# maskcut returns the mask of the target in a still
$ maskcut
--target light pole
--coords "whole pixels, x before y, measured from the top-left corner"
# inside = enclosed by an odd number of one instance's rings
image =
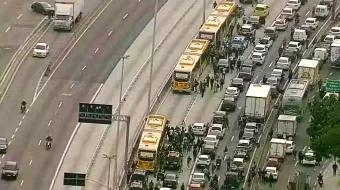
[[[111,169],[111,165],[112,159],[115,159],[116,157],[115,155],[111,156],[109,156],[105,154],[103,154],[103,158],[105,158],[109,160],[108,174],[107,181],[107,190],[111,190],[110,185],[110,179],[111,181],[110,177]],[[116,168],[115,169],[116,171]]]
[[[150,63],[149,80],[148,98],[148,104],[147,113],[148,115],[151,111],[151,102],[152,84],[153,66],[154,60],[155,48],[155,44],[156,28],[157,20],[158,4],[158,0],[155,0],[154,15],[154,24],[153,29],[152,46],[152,51]]]
[[[203,19],[202,26],[205,22],[206,14],[206,0],[203,0],[203,11],[202,9],[203,13]]]
[[[125,63],[125,59],[127,59],[131,56],[130,55],[126,55],[121,57],[122,61],[121,72],[120,89],[119,96],[119,102],[117,111],[117,115],[120,116],[121,116],[122,99],[123,87],[124,69]],[[119,142],[120,132],[120,120],[117,120],[117,127],[115,149],[116,155],[118,151]],[[118,164],[117,166],[117,161],[115,161],[115,167],[113,180],[114,182],[114,186],[115,188],[118,184],[117,173]]]

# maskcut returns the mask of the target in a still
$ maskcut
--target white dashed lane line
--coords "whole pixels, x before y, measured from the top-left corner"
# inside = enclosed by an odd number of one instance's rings
[[[52,122],[52,120],[50,120],[48,124],[48,126],[50,126]]]
[[[29,165],[32,165],[33,161],[33,159],[31,159],[29,163]]]
[[[20,121],[18,125],[20,126],[22,123],[22,121]]]
[[[42,141],[41,139],[38,143],[38,146],[40,146],[42,142]]]
[[[24,182],[24,180],[22,180],[20,184],[20,186],[23,186]]]
[[[20,19],[23,15],[24,14],[20,14],[17,18],[18,19]]]
[[[95,53],[97,53],[99,49],[98,47],[94,52]]]
[[[83,72],[85,70],[87,66],[84,66],[82,69]]]
[[[5,32],[7,33],[11,28],[12,27],[8,27]]]
[[[74,82],[70,87],[71,90],[74,86]]]
[[[113,31],[110,31],[108,35],[109,37],[111,35]]]
[[[124,19],[129,15],[127,14],[122,18]]]
[[[58,106],[60,108],[62,106],[63,102],[60,102]]]

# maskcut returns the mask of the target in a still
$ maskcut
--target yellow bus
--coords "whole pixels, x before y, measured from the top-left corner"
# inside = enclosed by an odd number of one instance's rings
[[[157,155],[159,151],[162,144],[163,132],[146,132],[146,131],[142,133],[141,140],[139,145],[138,154],[138,168],[142,170],[147,170],[145,171],[153,172],[157,171]]]
[[[225,1],[218,3],[218,4],[211,14],[209,15],[212,16],[217,16],[226,17],[225,26],[226,24],[225,30],[226,28],[226,34],[230,33],[232,31],[229,31],[230,26],[233,25],[235,26],[237,20],[236,15],[237,8],[237,4],[233,2],[226,2]]]
[[[154,131],[163,133],[165,132],[165,128],[168,124],[168,121],[166,117],[161,115],[149,115],[148,117],[145,125],[143,131],[148,132],[152,132]]]
[[[173,75],[172,84],[172,88],[173,92],[184,92],[188,93],[192,92],[194,80],[200,76],[207,65],[208,59],[208,55],[209,41],[201,39],[193,39],[189,44],[179,59],[175,68]]]
[[[221,41],[226,35],[226,22],[227,18],[226,17],[218,16],[209,16],[208,18],[202,26],[200,30],[199,31],[199,38],[202,39],[210,40],[212,42]]]

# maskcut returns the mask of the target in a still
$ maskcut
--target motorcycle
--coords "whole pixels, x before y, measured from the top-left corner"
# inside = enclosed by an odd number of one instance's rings
[[[49,150],[51,147],[51,141],[47,141],[46,144],[46,150]]]
[[[216,162],[216,168],[219,169],[220,169],[221,165],[221,162]]]
[[[296,18],[295,21],[295,25],[298,25],[300,20],[298,19],[300,18]]]
[[[21,105],[21,113],[25,113],[26,109],[26,106],[25,105]]]
[[[318,182],[319,186],[322,187],[323,187],[323,180],[319,179]]]

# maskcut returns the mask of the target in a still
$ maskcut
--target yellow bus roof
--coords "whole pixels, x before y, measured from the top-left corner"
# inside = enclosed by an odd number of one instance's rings
[[[200,30],[200,32],[206,32],[213,33],[217,33],[221,27],[225,22],[226,21],[226,17],[216,16],[209,16],[208,18],[203,25]]]
[[[141,138],[141,140],[139,146],[139,150],[144,150],[157,151],[158,148],[162,137],[162,133],[160,132],[143,132]]]
[[[192,55],[182,54],[175,68],[175,71],[180,72],[190,72],[192,71],[199,60],[200,59],[200,55]]]
[[[193,39],[189,44],[185,50],[184,53],[188,55],[188,54],[193,55],[202,55],[206,50],[209,46],[209,40],[199,39]]]
[[[144,131],[152,132],[153,131],[160,132],[164,131],[164,130],[166,123],[166,117],[161,115],[149,115],[145,125],[144,127]]]
[[[229,16],[236,10],[237,4],[233,2],[220,2],[216,7],[212,13],[211,14],[211,15],[216,16],[222,16],[226,17]]]

